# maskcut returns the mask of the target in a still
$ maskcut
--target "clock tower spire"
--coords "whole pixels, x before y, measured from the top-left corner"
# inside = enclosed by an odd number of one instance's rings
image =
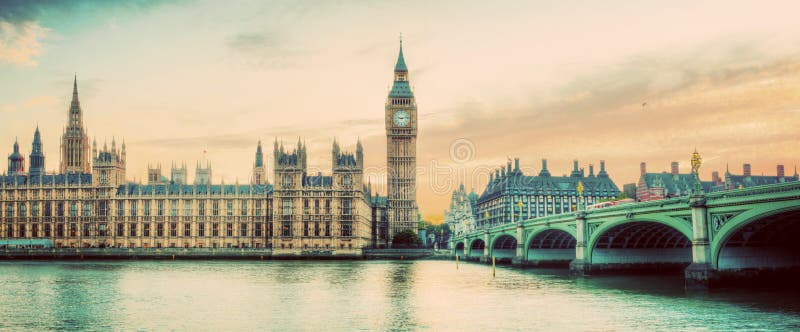
[[[416,160],[417,116],[417,107],[414,95],[410,87],[408,71],[404,57],[401,38],[398,58],[394,70],[394,80],[385,105],[385,118],[387,138],[387,173],[388,195],[389,241],[393,238],[395,234],[405,230],[417,231],[418,209],[416,198]]]

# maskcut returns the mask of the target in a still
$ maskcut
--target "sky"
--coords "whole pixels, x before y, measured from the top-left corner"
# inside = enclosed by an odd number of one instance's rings
[[[358,138],[364,145],[367,178],[374,190],[385,194],[386,146],[384,108],[402,33],[405,58],[419,110],[418,153],[418,202],[424,219],[440,221],[459,182],[480,195],[488,179],[488,173],[516,157],[527,174],[538,173],[543,157],[553,175],[568,174],[574,159],[587,169],[605,159],[607,171],[618,186],[638,181],[640,161],[652,172],[668,170],[670,161],[679,161],[681,172],[689,172],[691,154],[696,148],[704,158],[701,177],[708,180],[712,171],[742,173],[742,163],[751,163],[755,174],[775,174],[775,164],[784,164],[790,174],[800,157],[800,21],[797,1],[500,1],[130,1],[0,1],[0,154],[9,155],[16,137],[27,156],[37,124],[42,132],[47,171],[58,168],[60,136],[66,123],[73,78],[76,73],[87,132],[102,146],[104,141],[127,142],[129,181],[145,179],[148,164],[161,164],[166,176],[172,162],[187,162],[191,179],[198,159],[212,162],[215,182],[248,182],[258,140],[262,140],[271,166],[272,144],[276,139],[292,146],[301,138],[309,146],[309,173],[330,173],[332,141],[335,137],[345,150],[354,150]]]

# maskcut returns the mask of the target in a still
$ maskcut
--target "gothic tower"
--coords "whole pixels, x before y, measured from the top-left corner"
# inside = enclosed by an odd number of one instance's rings
[[[195,176],[194,183],[196,185],[210,185],[212,180],[212,170],[210,161],[206,160],[205,168],[201,167],[201,163],[199,160],[197,163]]]
[[[261,141],[259,140],[255,157],[255,161],[253,169],[253,173],[252,184],[263,185],[267,183],[266,174],[266,168],[264,162]]]
[[[29,161],[30,165],[29,169],[29,173],[31,177],[35,177],[40,176],[45,174],[44,167],[45,161],[45,157],[43,153],[41,137],[40,132],[38,126],[37,127],[34,136],[31,153],[30,152]]]
[[[161,184],[166,182],[162,180],[162,171],[161,164],[156,164],[155,166],[148,164],[148,184]]]
[[[92,167],[93,181],[95,185],[113,187],[115,187],[126,182],[125,178],[126,176],[125,143],[123,142],[121,151],[119,153],[116,149],[115,140],[112,140],[112,147],[109,151],[107,144],[105,142],[102,150],[98,151],[96,141],[93,141],[92,156]]]
[[[416,162],[417,114],[417,105],[412,91],[409,84],[408,70],[404,59],[401,39],[398,59],[394,71],[394,81],[385,105],[385,117],[387,140],[387,167],[389,234],[389,239],[393,238],[395,234],[404,230],[417,230],[418,209],[416,199]]]
[[[172,163],[170,181],[174,184],[182,185],[187,184],[186,180],[187,176],[187,168],[185,162],[181,162],[179,167],[177,167],[175,162]]]
[[[15,140],[13,147],[13,153],[9,155],[8,160],[8,175],[14,176],[21,175],[25,175],[25,165],[24,156],[20,153],[19,148],[19,143]]]
[[[60,173],[90,173],[89,160],[89,148],[88,137],[82,121],[82,112],[78,96],[77,83],[77,78],[75,77],[73,89],[73,94],[68,116],[68,124],[62,136]]]

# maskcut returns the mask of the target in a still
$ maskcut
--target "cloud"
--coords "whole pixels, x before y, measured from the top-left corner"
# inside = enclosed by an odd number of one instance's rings
[[[449,113],[452,121],[421,121],[417,166],[450,165],[455,170],[463,169],[464,173],[450,172],[452,191],[460,181],[480,194],[487,179],[473,174],[504,166],[507,157],[520,157],[524,167],[538,170],[540,158],[549,158],[551,173],[560,175],[568,173],[573,159],[579,159],[582,168],[594,163],[596,171],[600,160],[606,160],[606,167],[618,186],[637,180],[639,162],[648,162],[648,170],[655,172],[667,169],[670,161],[676,160],[686,165],[695,147],[707,158],[701,176],[723,170],[726,163],[737,164],[747,161],[773,175],[775,163],[790,164],[796,161],[786,157],[798,155],[796,127],[800,126],[800,118],[795,116],[800,106],[800,53],[778,56],[742,57],[721,50],[722,53],[660,56],[642,56],[578,76],[547,91],[531,91],[527,102],[521,105],[501,102],[467,102],[436,113],[443,117]],[[433,207],[446,205],[450,199],[445,190],[433,190],[438,179],[419,175],[418,194],[426,216],[435,217],[439,212]],[[460,137],[474,143],[474,158],[468,163],[455,163],[450,155],[451,146]],[[376,137],[376,142],[368,142],[366,146],[377,146],[381,140]],[[382,162],[373,156],[367,157],[377,163]]]
[[[182,3],[184,0],[166,1],[147,0],[131,1],[112,1],[94,0],[72,1],[64,0],[42,1],[14,0],[0,0],[0,63],[31,67],[37,65],[35,59],[44,51],[40,42],[50,34],[49,22],[66,22],[80,15],[95,11],[109,15],[111,10],[120,10],[127,13],[134,12],[142,12],[167,3]]]
[[[42,50],[40,40],[47,36],[49,29],[32,22],[17,24],[13,24],[8,22],[0,21],[0,63],[5,63],[23,66],[36,66],[35,58],[39,56]]]
[[[258,32],[256,33],[240,33],[234,36],[227,41],[227,44],[229,48],[246,52],[260,52],[264,50],[275,50],[279,44],[276,34],[264,32]]]
[[[225,43],[228,48],[247,66],[274,68],[293,68],[298,66],[303,57],[315,53],[311,50],[304,49],[291,45],[286,37],[282,34],[270,31],[258,31],[256,32],[244,32],[236,34],[227,39]]]

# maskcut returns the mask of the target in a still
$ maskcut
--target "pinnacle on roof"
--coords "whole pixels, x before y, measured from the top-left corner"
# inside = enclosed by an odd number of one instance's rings
[[[395,68],[396,73],[397,72],[407,72],[408,70],[405,62],[404,59],[402,47],[402,37],[400,40],[400,46],[398,58]]]
[[[77,83],[77,76],[75,73],[74,77],[73,88],[73,99],[76,100],[77,100],[78,96]]]

